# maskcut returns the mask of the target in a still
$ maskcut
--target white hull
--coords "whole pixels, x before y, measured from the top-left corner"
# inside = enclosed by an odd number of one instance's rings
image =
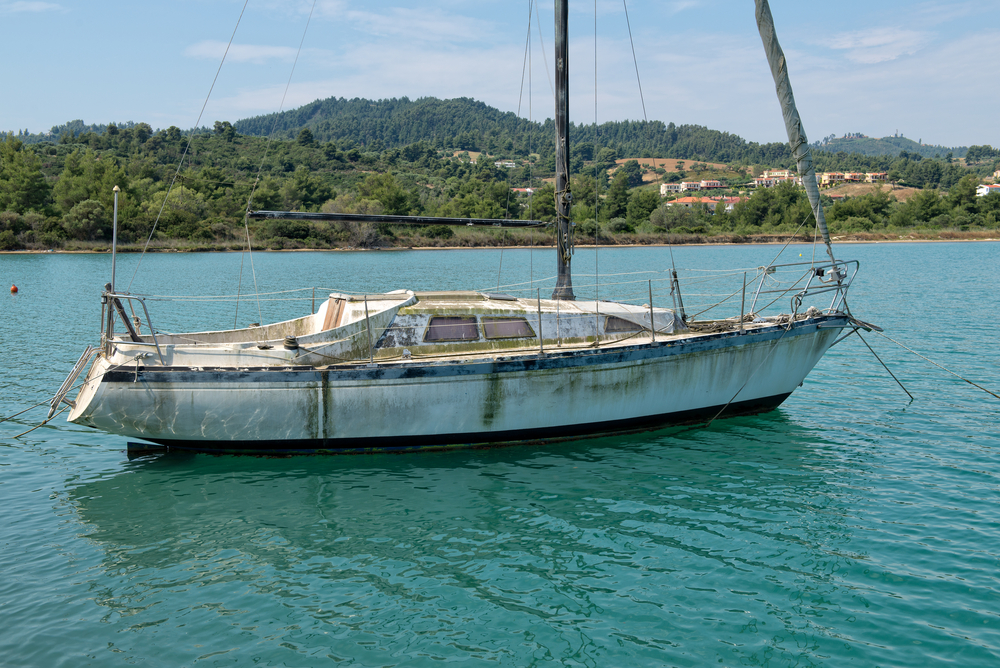
[[[326,367],[193,368],[122,366],[109,371],[109,361],[101,356],[93,367],[69,420],[113,433],[185,449],[261,453],[431,448],[578,437],[710,419],[717,414],[758,413],[776,406],[801,383],[848,322],[845,316],[836,313],[795,321],[791,326],[771,324],[741,332],[695,335],[667,340],[619,342],[596,348],[561,349],[547,346],[545,352],[435,361],[402,360],[372,365],[337,365]]]

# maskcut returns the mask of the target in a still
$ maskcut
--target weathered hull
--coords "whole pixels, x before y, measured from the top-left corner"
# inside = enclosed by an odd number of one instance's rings
[[[777,325],[747,333],[731,332],[644,344],[491,359],[314,368],[206,369],[143,367],[109,371],[95,364],[89,377],[103,376],[86,387],[69,419],[76,423],[177,448],[211,452],[278,453],[427,449],[533,441],[547,441],[653,428],[667,424],[702,421],[719,415],[748,414],[774,409],[799,385],[848,322],[837,314],[795,322],[789,330]]]

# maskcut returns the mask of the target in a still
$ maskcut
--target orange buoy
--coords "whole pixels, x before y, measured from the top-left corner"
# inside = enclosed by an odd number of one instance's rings
[[[16,294],[18,291],[18,289],[16,285],[12,285],[10,291],[12,294]]]

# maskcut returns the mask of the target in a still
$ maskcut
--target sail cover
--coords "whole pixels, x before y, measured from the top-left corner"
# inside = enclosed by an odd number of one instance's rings
[[[795,102],[784,55],[777,38],[771,12],[767,0],[756,0],[756,20],[771,71],[775,82],[777,95],[780,103],[791,149],[819,229],[831,259],[835,262],[831,242],[822,207],[810,147]]]

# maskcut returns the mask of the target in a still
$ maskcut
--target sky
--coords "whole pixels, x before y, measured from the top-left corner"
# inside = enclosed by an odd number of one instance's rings
[[[552,117],[553,3],[503,0],[366,0],[153,0],[148,2],[55,0],[0,0],[0,63],[0,131],[41,132],[76,118],[89,123],[144,121],[154,128],[206,126],[296,107],[322,98],[469,97],[537,121]],[[843,0],[833,3],[796,0],[772,0],[771,8],[809,141],[856,131],[876,138],[898,133],[915,140],[947,146],[1000,145],[996,65],[1000,60],[1000,0],[957,1]],[[647,119],[706,126],[759,142],[788,141],[755,22],[752,0],[627,0],[628,22],[617,0],[570,1],[571,120],[578,123]]]

